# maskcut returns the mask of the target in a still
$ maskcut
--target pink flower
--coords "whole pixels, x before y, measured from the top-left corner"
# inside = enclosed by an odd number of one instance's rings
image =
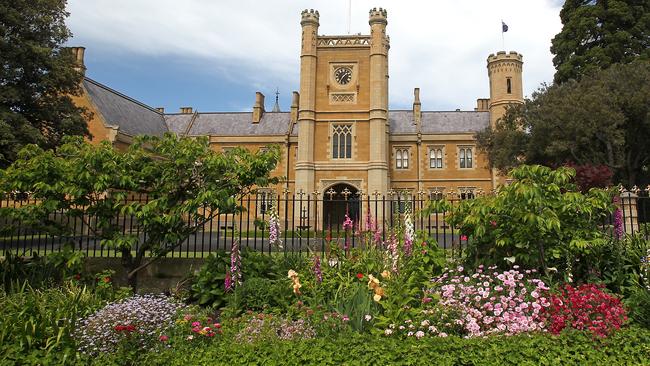
[[[192,327],[196,327],[201,325],[201,323],[197,321],[196,321],[192,323],[191,324]]]
[[[467,241],[468,239],[469,238],[465,235],[461,235],[460,238],[461,241]]]

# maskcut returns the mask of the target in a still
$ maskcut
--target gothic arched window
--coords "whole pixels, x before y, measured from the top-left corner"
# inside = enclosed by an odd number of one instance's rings
[[[332,132],[332,158],[337,159],[347,159],[351,158],[352,136],[352,124],[334,124]]]

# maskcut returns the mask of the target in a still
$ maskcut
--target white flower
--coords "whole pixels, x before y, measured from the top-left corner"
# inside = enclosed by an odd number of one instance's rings
[[[367,321],[370,321],[372,318],[372,316],[368,314],[369,315],[365,315],[364,319]]]

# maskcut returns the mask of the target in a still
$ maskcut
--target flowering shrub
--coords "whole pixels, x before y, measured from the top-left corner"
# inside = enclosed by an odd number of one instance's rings
[[[519,271],[516,265],[511,271],[497,272],[495,266],[485,269],[481,264],[475,273],[471,274],[464,273],[464,267],[449,270],[434,280],[434,285],[432,289],[425,292],[425,298],[439,297],[439,306],[458,312],[461,316],[453,321],[462,327],[464,335],[471,337],[497,333],[509,335],[530,331],[543,330],[545,326],[543,314],[543,309],[550,305],[548,298],[548,288],[540,279],[528,279],[527,276],[532,275],[536,270]]]
[[[291,320],[269,314],[263,314],[252,314],[247,317],[243,317],[244,327],[235,335],[235,340],[239,342],[253,343],[261,341],[282,340],[290,340],[311,339],[315,337],[316,333],[309,323],[305,319]]]
[[[551,298],[551,306],[544,311],[549,323],[549,331],[557,335],[564,329],[568,327],[580,330],[587,330],[600,337],[604,337],[620,327],[627,319],[626,311],[619,299],[602,291],[603,285],[585,284],[576,287],[566,284],[558,294],[553,294]]]
[[[82,320],[73,335],[78,341],[80,353],[95,354],[102,352],[112,352],[122,343],[126,341],[138,347],[144,347],[154,341],[158,341],[163,332],[173,325],[178,311],[182,309],[184,305],[177,303],[162,295],[136,295],[118,302],[110,303],[92,315]]]
[[[209,339],[222,334],[222,325],[211,317],[207,317],[202,315],[198,315],[191,313],[187,313],[175,321],[180,327],[182,337],[188,341],[199,339]],[[168,335],[164,334],[159,337],[160,342],[166,342],[170,339]]]

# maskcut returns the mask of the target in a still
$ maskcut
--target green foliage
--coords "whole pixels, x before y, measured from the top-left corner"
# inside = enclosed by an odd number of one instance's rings
[[[247,310],[258,311],[286,312],[294,298],[291,287],[290,281],[286,279],[273,280],[259,277],[252,277],[244,280],[241,286],[236,287],[234,292],[228,299],[229,310],[231,314],[237,314]]]
[[[650,63],[646,61],[636,61],[628,64],[617,65],[584,77],[579,81],[571,81],[558,85],[544,86],[522,105],[509,108],[503,118],[498,121],[494,129],[488,128],[476,135],[480,149],[486,151],[491,165],[504,172],[523,163],[557,166],[570,162],[580,165],[605,165],[614,172],[614,181],[629,185],[645,185],[650,182],[650,151],[647,147],[647,142],[650,138]]]
[[[225,297],[224,284],[226,269],[230,263],[229,257],[223,252],[219,251],[210,254],[206,259],[200,270],[190,279],[191,283],[189,293],[189,301],[198,303],[199,305],[219,308],[225,305]]]
[[[83,273],[83,261],[85,256],[83,252],[75,251],[66,246],[62,251],[51,253],[43,257],[36,256],[31,258],[24,258],[10,252],[5,252],[6,256],[0,260],[0,278],[3,282],[5,292],[12,292],[16,286],[21,287],[23,282],[27,282],[34,288],[46,287],[62,283],[66,278]]]
[[[569,168],[552,169],[537,165],[535,166],[522,166],[511,171],[510,175],[514,180],[512,184],[501,187],[494,196],[489,195],[465,201],[454,207],[447,221],[471,238],[467,248],[467,260],[471,268],[476,268],[479,264],[504,266],[513,262],[525,268],[540,268],[546,270],[549,266],[565,270],[567,261],[572,261],[576,258],[581,258],[605,243],[604,235],[596,226],[612,208],[610,195],[606,190],[592,189],[586,194],[579,193],[572,182],[575,172]]]
[[[255,153],[239,148],[224,154],[211,149],[207,138],[186,138],[167,133],[163,138],[142,136],[136,139],[126,152],[119,152],[105,142],[95,147],[78,138],[66,138],[64,144],[55,151],[45,151],[33,145],[27,146],[21,153],[20,158],[0,176],[0,192],[29,192],[35,202],[19,207],[2,208],[0,213],[42,230],[49,231],[56,227],[57,234],[71,234],[75,220],[95,219],[98,225],[87,225],[92,235],[102,240],[102,244],[120,251],[133,287],[137,272],[176,247],[219,213],[236,213],[244,210],[239,204],[240,198],[250,193],[254,186],[267,186],[278,182],[277,178],[269,178],[279,159],[279,151],[277,147]],[[116,217],[127,215],[134,217],[143,236],[138,236],[122,230]],[[49,219],[52,212],[63,212],[72,219],[54,223]],[[131,193],[147,195],[148,201],[128,200]],[[151,253],[151,259],[144,260],[145,253]]]
[[[97,295],[91,289],[69,282],[60,287],[40,290],[32,288],[26,283],[19,289],[10,294],[0,291],[0,307],[2,314],[0,321],[0,359],[19,364],[35,364],[43,362],[40,358],[48,359],[52,358],[64,363],[74,359],[76,352],[75,345],[71,337],[71,333],[75,328],[79,319],[90,314],[104,305],[109,298]]]
[[[580,277],[585,278],[593,282],[603,282],[612,292],[621,294],[627,296],[641,285],[641,281],[640,276],[643,264],[642,260],[650,250],[650,241],[646,240],[642,235],[626,236],[623,240],[610,240],[604,245],[593,250],[583,261],[576,263],[576,270],[584,273]]]
[[[554,78],[556,83],[566,82],[570,79],[579,79],[584,75],[599,69],[605,69],[616,63],[628,63],[636,59],[650,60],[650,3],[644,0],[609,0],[583,1],[567,0],[559,14],[564,28],[552,40],[551,52],[555,55],[553,61],[557,71]]]
[[[401,339],[354,333],[328,338],[318,338],[309,340],[264,342],[249,345],[229,342],[223,342],[216,345],[194,347],[190,342],[180,347],[149,353],[143,363],[149,365],[177,365],[217,363],[231,365],[415,365],[435,364],[440,365],[595,365],[646,364],[650,353],[650,330],[631,328],[619,332],[607,339],[595,339],[589,335],[577,332],[570,332],[555,336],[543,334],[465,339],[453,337],[443,338]],[[120,355],[114,355],[109,359],[95,360],[95,364],[108,365],[121,364]]]
[[[624,302],[628,310],[628,316],[636,323],[650,330],[650,289],[641,286],[637,286],[631,289],[630,289],[628,297],[624,301]]]
[[[79,95],[82,74],[74,69],[74,59],[72,54],[62,47],[71,35],[64,21],[68,14],[65,10],[66,0],[16,0],[0,2],[0,76],[0,167],[5,167],[17,158],[19,150],[26,144],[35,143],[44,148],[51,148],[59,145],[64,135],[89,135],[85,119],[87,115],[85,110],[74,105],[70,96]]]

